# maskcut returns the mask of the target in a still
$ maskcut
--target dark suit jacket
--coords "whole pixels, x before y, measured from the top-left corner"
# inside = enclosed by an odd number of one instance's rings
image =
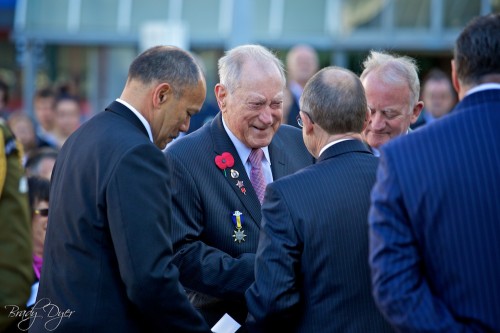
[[[367,215],[369,207],[370,190],[374,182],[378,159],[372,155],[363,143],[357,140],[347,140],[329,147],[320,157],[317,164],[268,185],[262,211],[263,216],[259,244],[256,256],[256,281],[245,294],[249,310],[248,327],[251,332],[387,332],[391,330],[376,307],[371,294],[368,259]]]
[[[146,130],[140,121],[128,108],[114,101],[107,110],[89,120],[69,138],[58,155],[52,179],[50,198],[49,219],[44,252],[44,261],[38,298],[38,307],[49,302],[63,311],[75,311],[69,318],[63,318],[60,323],[50,322],[46,312],[38,308],[38,313],[45,317],[35,319],[31,332],[46,332],[47,327],[54,328],[58,325],[58,332],[179,332],[210,331],[191,305],[178,281],[178,270],[171,262],[172,248],[170,237],[171,195],[168,185],[169,177],[163,154],[149,140]]]
[[[398,329],[405,332],[500,332],[500,130],[500,89],[477,92],[465,97],[449,115],[410,134],[390,142],[382,148],[381,164],[372,196],[372,207],[370,213],[371,262],[375,297],[382,311]]]
[[[173,226],[174,262],[179,267],[181,282],[184,286],[199,293],[193,295],[193,301],[206,317],[213,316],[209,322],[220,318],[226,311],[241,323],[245,320],[247,311],[244,302],[244,293],[254,279],[254,263],[261,218],[261,206],[251,184],[244,167],[232,142],[223,127],[220,112],[213,121],[195,132],[174,142],[166,151],[166,157],[172,169],[172,186],[174,222]],[[275,180],[292,173],[312,163],[313,159],[304,146],[300,131],[287,125],[281,125],[269,146],[272,173]],[[231,169],[238,171],[238,177],[233,178],[227,169],[226,175],[215,163],[215,157],[227,151],[234,157],[235,163]],[[235,228],[232,219],[235,210],[243,213],[243,229],[246,235],[245,241],[237,242],[233,236]],[[246,190],[245,195],[237,185],[238,180],[242,181]],[[216,298],[205,298],[200,293]]]

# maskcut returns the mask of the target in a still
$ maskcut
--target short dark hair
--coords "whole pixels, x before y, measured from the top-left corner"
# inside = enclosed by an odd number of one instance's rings
[[[155,46],[141,53],[130,65],[128,75],[130,79],[137,79],[146,84],[154,82],[167,82],[171,84],[176,97],[180,97],[184,89],[189,86],[195,86],[203,75],[201,70],[195,59],[187,52],[179,48],[172,46]]]
[[[34,209],[35,201],[49,201],[50,185],[50,180],[37,176],[29,176],[28,179],[28,189],[29,203],[32,210]]]
[[[300,100],[301,110],[309,113],[313,120],[324,130],[330,134],[338,134],[350,132],[361,133],[368,110],[367,103],[363,86],[359,78],[351,71],[343,68],[331,66],[321,70],[310,79],[306,85]]]
[[[454,55],[455,69],[457,74],[457,78],[464,84],[469,85],[471,84],[476,85],[482,83],[483,77],[489,74],[500,74],[500,14],[491,14],[474,18],[464,29],[459,36],[455,44]]]
[[[35,99],[42,98],[54,98],[55,101],[56,96],[55,92],[52,89],[48,88],[43,88],[36,91],[34,97]]]

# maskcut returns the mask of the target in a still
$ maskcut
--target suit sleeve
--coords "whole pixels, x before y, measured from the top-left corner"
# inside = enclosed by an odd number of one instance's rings
[[[256,257],[255,272],[255,281],[246,293],[246,297],[249,314],[247,320],[247,326],[250,332],[256,332],[293,331],[294,324],[299,316],[300,292],[297,275],[300,270],[300,258],[303,245],[295,228],[288,206],[280,192],[270,183],[266,191],[265,199],[262,210],[262,223]]]
[[[209,332],[209,329],[199,313],[192,307],[178,281],[178,270],[172,263],[172,248],[170,236],[171,210],[171,194],[168,186],[169,176],[163,155],[153,145],[143,145],[132,149],[119,161],[114,171],[107,189],[109,227],[119,266],[121,276],[129,299],[148,320],[149,324],[159,331],[192,332]]]
[[[189,172],[194,170],[200,172],[197,168],[192,168],[188,170],[175,154],[167,153],[166,158],[172,171],[173,211],[173,241],[175,254],[174,263],[178,266],[181,273],[181,283],[187,288],[216,297],[244,301],[244,293],[253,281],[255,253],[244,253],[238,256],[234,257],[215,247],[209,245],[204,242],[203,237],[205,226],[205,217],[203,207],[202,199],[200,195],[200,190]],[[213,185],[214,181],[207,184]]]
[[[372,203],[369,214],[369,222],[370,260],[374,298],[379,308],[392,325],[400,331],[405,332],[461,332],[464,328],[454,320],[453,316],[442,301],[433,296],[426,279],[419,247],[410,224],[398,176],[398,172],[390,154],[384,153],[381,158],[377,174],[377,181],[372,191],[371,198]]]

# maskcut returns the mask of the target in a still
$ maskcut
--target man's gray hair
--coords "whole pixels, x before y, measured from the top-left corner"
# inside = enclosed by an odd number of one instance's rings
[[[278,68],[283,82],[283,88],[286,84],[286,78],[283,64],[273,53],[263,46],[257,45],[242,45],[227,51],[223,57],[218,60],[218,70],[220,82],[222,84],[231,92],[238,88],[242,68],[246,60],[251,60],[264,65],[273,64]]]
[[[405,56],[393,55],[382,52],[371,51],[369,55],[362,64],[364,69],[360,77],[362,82],[370,72],[376,72],[379,79],[388,84],[408,84],[410,91],[410,110],[407,112],[412,112],[413,106],[418,102],[420,94],[420,84],[418,74],[418,68],[415,59]]]

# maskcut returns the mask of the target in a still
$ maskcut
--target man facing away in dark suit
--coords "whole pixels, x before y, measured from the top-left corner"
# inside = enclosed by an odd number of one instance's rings
[[[258,249],[256,255],[255,281],[246,293],[249,314],[247,324],[250,332],[389,332],[390,328],[376,307],[371,295],[370,286],[366,216],[368,212],[370,191],[374,182],[378,160],[363,143],[361,133],[368,121],[369,115],[363,87],[358,77],[349,70],[336,67],[327,67],[315,74],[306,85],[300,101],[301,111],[297,120],[302,129],[303,140],[310,153],[317,158],[317,163],[289,176],[267,185],[265,200],[262,209],[262,222]]]
[[[493,14],[472,20],[457,39],[452,64],[452,81],[461,101],[445,119],[425,126],[412,134],[390,142],[382,148],[381,161],[372,195],[372,205],[369,216],[370,234],[370,259],[375,300],[379,307],[395,328],[402,332],[500,332],[500,185],[500,14]]]
[[[254,263],[261,218],[261,202],[266,184],[298,170],[312,163],[314,158],[307,152],[298,129],[287,125],[281,125],[283,94],[285,79],[282,63],[266,48],[256,45],[243,45],[228,51],[219,61],[220,82],[215,87],[215,94],[221,112],[211,122],[200,129],[174,142],[165,152],[173,174],[172,182],[174,210],[173,241],[175,254],[174,263],[179,267],[181,283],[189,290],[192,301],[200,310],[210,324],[216,322],[224,313],[228,313],[241,324],[248,314],[243,295],[254,279]],[[261,160],[252,167],[249,159],[257,154],[262,154]],[[254,188],[251,179],[260,185]]]
[[[209,332],[209,328],[199,313],[193,308],[179,282],[177,268],[171,263],[172,247],[170,236],[171,210],[171,194],[168,169],[161,150],[180,132],[188,130],[190,116],[198,112],[206,95],[205,79],[194,59],[185,51],[171,46],[157,46],[142,53],[130,65],[128,79],[120,98],[110,104],[105,111],[91,119],[70,136],[59,153],[53,173],[50,197],[49,217],[40,287],[30,332],[44,332],[56,329],[67,332]],[[62,315],[58,317],[54,315],[58,310]]]

